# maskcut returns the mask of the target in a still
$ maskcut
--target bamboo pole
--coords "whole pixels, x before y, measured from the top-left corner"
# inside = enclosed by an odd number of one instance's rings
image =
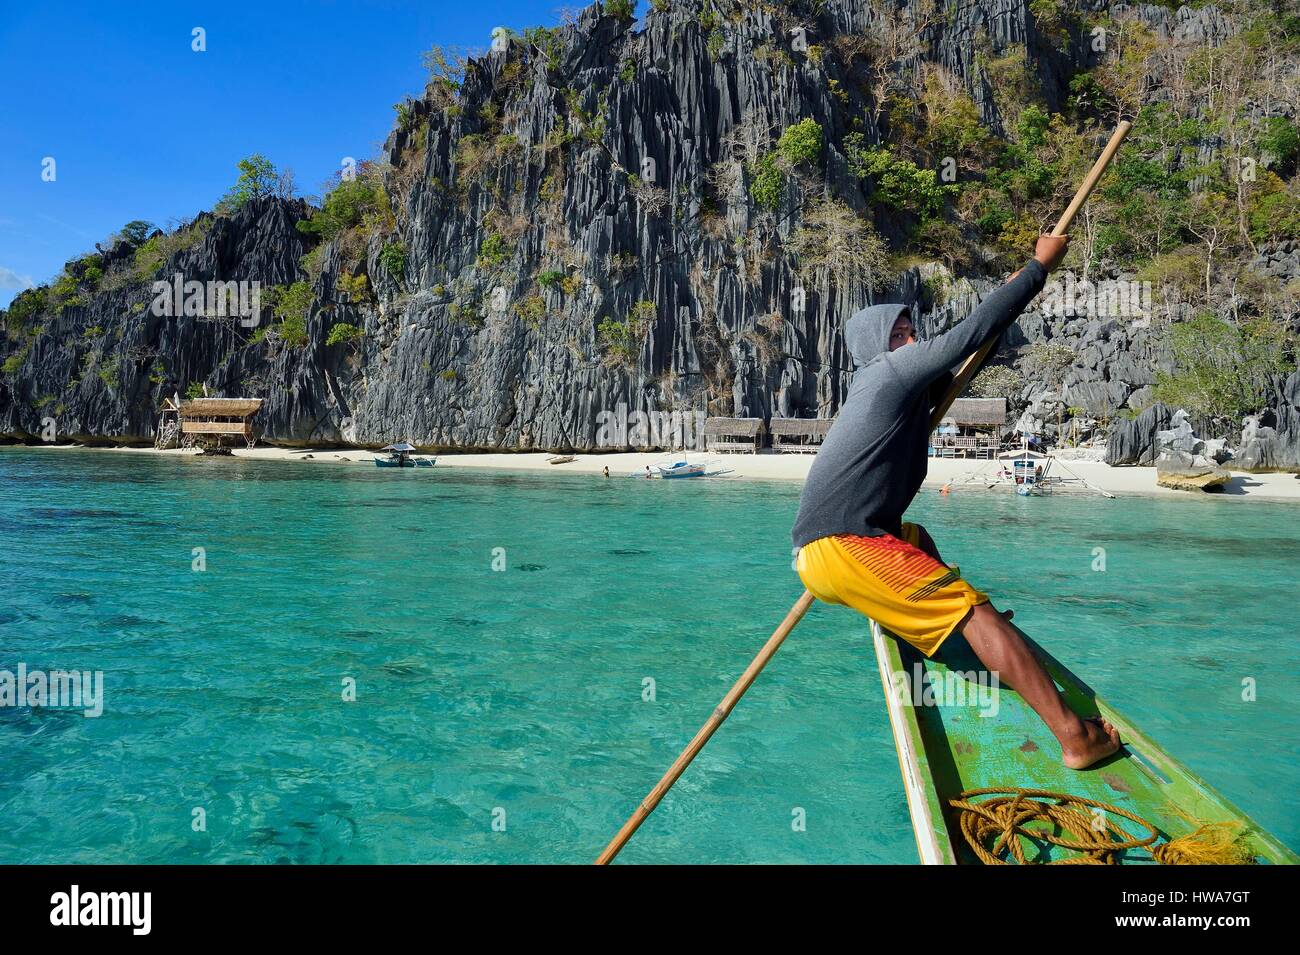
[[[666,794],[723,722],[812,604],[814,595],[805,590],[759,652],[695,736],[598,857],[595,864],[606,865],[614,858]],[[1131,127],[1129,121],[1122,121],[1054,229],[1052,235],[1065,235],[1071,222],[1094,188]],[[954,401],[964,390],[970,378],[996,341],[996,336],[964,363],[932,415],[931,428],[937,427]]]
[[[722,723],[814,601],[812,594],[805,590],[757,655],[698,732],[665,774],[602,852],[595,862],[599,865],[608,864],[621,849],[653,810]]]
[[[1109,164],[1117,153],[1132,124],[1126,120],[1119,123],[1110,139],[1054,228],[1051,235],[1056,236],[1066,235],[1073,220],[1092,192]],[[994,336],[961,365],[943,399],[936,407],[931,419],[931,429],[937,428],[954,400],[962,394],[993,348],[1000,336]]]

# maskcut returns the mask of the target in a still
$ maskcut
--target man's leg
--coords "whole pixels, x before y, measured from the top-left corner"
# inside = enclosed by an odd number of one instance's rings
[[[1119,734],[1108,722],[1082,719],[1070,709],[1033,652],[1010,623],[1011,611],[999,613],[990,602],[974,606],[958,626],[979,659],[989,671],[996,672],[1000,683],[1018,692],[1043,720],[1061,745],[1065,765],[1081,770],[1118,750]],[[942,559],[932,538],[922,526],[917,525],[919,548],[942,563]]]
[[[1118,732],[1108,722],[1081,718],[1068,707],[1052,680],[1012,624],[989,603],[974,606],[958,627],[984,666],[998,675],[999,681],[1015,689],[1043,720],[1061,745],[1064,763],[1070,768],[1083,769],[1116,752],[1120,744]]]

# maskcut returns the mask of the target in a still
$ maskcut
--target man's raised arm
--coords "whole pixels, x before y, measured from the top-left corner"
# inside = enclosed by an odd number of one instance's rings
[[[1059,265],[1065,253],[1069,237],[1039,236],[1034,257],[1001,287],[988,295],[969,316],[941,335],[900,348],[888,354],[887,361],[896,373],[918,391],[928,386],[935,378],[954,367],[995,335],[1001,334],[1021,313],[1043,287],[1048,273]]]

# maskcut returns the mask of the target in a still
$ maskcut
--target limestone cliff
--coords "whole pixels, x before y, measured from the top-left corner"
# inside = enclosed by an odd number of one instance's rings
[[[323,213],[301,200],[263,196],[201,219],[172,235],[119,240],[88,263],[70,263],[61,298],[29,303],[24,321],[7,321],[0,350],[9,360],[0,382],[0,434],[32,441],[51,420],[60,440],[152,442],[162,398],[203,386],[212,395],[262,397],[258,424],[266,442],[378,445],[403,438],[427,449],[595,448],[603,411],[689,412],[758,417],[835,415],[847,382],[841,328],[852,311],[872,301],[901,300],[913,306],[925,335],[959,322],[1008,269],[990,253],[948,267],[885,256],[903,250],[916,218],[879,201],[880,179],[862,175],[862,152],[884,140],[882,98],[908,95],[899,79],[933,64],[972,102],[991,136],[1006,133],[988,63],[1018,56],[1048,111],[1065,108],[1072,77],[1090,61],[1087,33],[1037,20],[1027,0],[936,5],[839,0],[790,5],[672,0],[639,24],[592,5],[567,26],[505,39],[466,68],[458,89],[436,79],[419,99],[403,103],[380,162],[362,172],[381,183],[385,208],[340,234],[302,231]],[[1109,418],[1148,405],[1156,370],[1169,360],[1149,323],[1038,311],[1023,315],[996,360],[1017,370],[1012,404],[1028,425],[1049,434],[1069,420]],[[180,274],[185,282],[243,281],[274,289],[255,316],[156,315],[153,283]],[[1233,30],[1218,9],[1142,7],[1140,16],[1159,37],[1215,43]],[[306,282],[301,334],[283,329],[285,289]],[[1285,276],[1300,274],[1300,246],[1265,247],[1265,262]],[[1074,359],[1049,373],[1028,346],[1046,341],[1068,348]],[[1300,459],[1300,438],[1273,437],[1269,461]],[[967,223],[950,234],[979,247]],[[891,49],[900,29],[916,35]]]

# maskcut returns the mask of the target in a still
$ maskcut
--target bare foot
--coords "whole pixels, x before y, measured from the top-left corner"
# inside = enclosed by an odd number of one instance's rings
[[[1005,620],[1010,621],[1014,618],[1014,611],[1009,609],[1008,610],[1000,611],[1000,613]]]
[[[1063,761],[1068,768],[1079,770],[1084,769],[1113,754],[1118,750],[1121,742],[1117,730],[1108,722],[1098,717],[1089,717],[1080,721],[1079,735],[1062,743]]]

